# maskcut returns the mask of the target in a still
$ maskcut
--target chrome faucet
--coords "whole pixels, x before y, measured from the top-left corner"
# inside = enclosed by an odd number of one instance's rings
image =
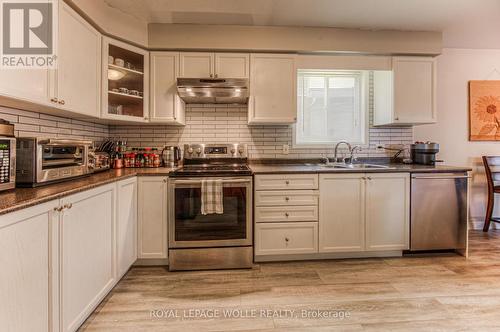
[[[334,163],[337,163],[338,161],[337,154],[338,156],[338,149],[339,145],[344,144],[346,144],[348,147],[349,152],[352,154],[352,149],[350,143],[349,143],[346,141],[340,141],[335,145],[334,156]],[[345,164],[345,157],[343,161]]]
[[[350,151],[350,159],[349,163],[352,164],[354,164],[352,163],[358,159],[356,158],[355,155],[356,150],[361,151],[361,146],[357,145],[353,147],[352,147]]]

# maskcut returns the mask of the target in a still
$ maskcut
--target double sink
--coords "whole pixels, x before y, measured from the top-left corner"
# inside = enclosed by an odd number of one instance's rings
[[[348,163],[307,163],[303,165],[306,166],[314,166],[324,168],[328,168],[342,170],[372,170],[377,169],[386,170],[395,169],[395,167],[384,165],[365,163],[356,163],[352,164]]]

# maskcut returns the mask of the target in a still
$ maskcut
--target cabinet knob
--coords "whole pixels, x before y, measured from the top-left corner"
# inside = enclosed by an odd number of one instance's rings
[[[65,204],[63,207],[63,209],[66,208],[67,209],[71,209],[72,207],[72,203],[67,203],[69,204]]]
[[[285,237],[285,241],[288,242],[291,240],[287,237]]]
[[[395,120],[398,121],[399,121],[399,117],[396,117]]]
[[[286,185],[289,185],[290,181],[289,183],[289,180],[287,180],[285,181]]]
[[[163,183],[166,183],[167,181],[167,179],[163,179]]]
[[[210,76],[211,79],[213,76],[213,74],[208,75]]]
[[[288,201],[291,199],[289,197],[285,197],[285,200]]]
[[[51,98],[50,101],[53,102],[57,103],[58,102],[57,98]]]
[[[366,177],[362,177],[361,179],[366,180],[367,178]]]
[[[288,217],[289,217],[289,213],[287,212],[285,212],[285,216]]]
[[[59,207],[55,207],[54,210],[55,211],[60,212],[65,208],[60,206]]]
[[[65,103],[65,101],[63,100],[59,100],[58,102],[59,104],[64,105]]]
[[[372,179],[369,175],[367,178],[368,180],[372,180]]]

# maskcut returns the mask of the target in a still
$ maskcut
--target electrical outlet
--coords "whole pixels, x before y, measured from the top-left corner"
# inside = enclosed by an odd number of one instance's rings
[[[282,148],[282,150],[283,154],[288,155],[290,151],[289,150],[289,146],[288,144],[284,144]]]

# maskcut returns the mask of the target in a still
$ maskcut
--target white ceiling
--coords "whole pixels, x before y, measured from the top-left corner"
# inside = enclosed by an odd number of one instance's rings
[[[291,26],[313,26],[370,29],[388,29],[422,31],[444,31],[445,46],[454,47],[491,48],[500,48],[500,0],[102,0],[109,6],[133,16],[142,21],[149,23],[225,24]]]

